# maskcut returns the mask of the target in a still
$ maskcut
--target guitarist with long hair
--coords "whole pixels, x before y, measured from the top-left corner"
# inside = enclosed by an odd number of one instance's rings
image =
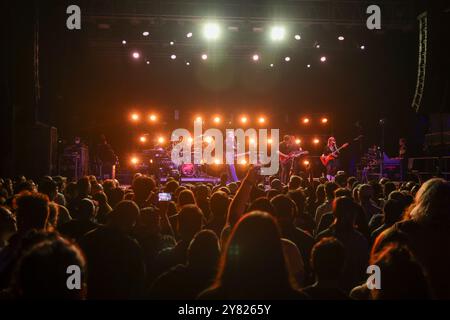
[[[339,151],[336,143],[336,139],[333,137],[329,137],[325,148],[322,157],[328,157],[328,161],[325,166],[326,166],[326,176],[329,181],[333,181],[336,174],[338,170],[339,165],[339,161],[338,159],[339,155]]]

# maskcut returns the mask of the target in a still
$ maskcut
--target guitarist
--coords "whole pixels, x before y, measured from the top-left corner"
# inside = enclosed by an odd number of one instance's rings
[[[338,155],[339,157],[339,152],[337,147],[336,140],[334,137],[329,137],[326,147],[324,149],[323,155],[326,156],[333,154],[334,159],[329,160],[329,161],[326,166],[326,176],[329,181],[333,181],[339,166]]]
[[[294,137],[289,135],[285,135],[282,142],[279,145],[279,152],[280,156],[287,157],[288,157],[291,152],[298,151],[298,148],[295,143],[295,139]],[[291,171],[293,164],[293,159],[291,158],[284,162],[285,163],[280,163],[281,171],[280,175],[280,179],[283,184],[287,184],[289,181]]]

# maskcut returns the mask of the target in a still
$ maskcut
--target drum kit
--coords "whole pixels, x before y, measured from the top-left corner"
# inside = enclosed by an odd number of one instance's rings
[[[183,163],[183,164],[177,166],[171,159],[171,151],[161,147],[156,148],[148,149],[142,151],[142,158],[148,167],[149,171],[153,171],[152,173],[160,177],[169,176],[178,176],[192,178],[197,177],[201,177],[206,175],[206,169],[204,164]]]

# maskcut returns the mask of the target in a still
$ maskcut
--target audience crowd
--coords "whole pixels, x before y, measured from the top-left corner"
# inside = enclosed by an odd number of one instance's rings
[[[14,179],[0,179],[0,299],[196,299],[310,299],[315,300],[450,299],[450,278],[446,275],[450,268],[450,183],[437,177],[420,184],[413,182],[395,183],[385,178],[364,184],[340,171],[334,182],[293,175],[286,186],[275,176],[264,181],[252,167],[241,181],[228,183],[225,175],[216,186],[208,183],[182,184],[170,177],[163,185],[151,177],[136,173],[130,186],[123,186],[116,180],[99,181],[93,176],[84,177],[73,183],[63,178],[46,176],[34,181],[21,176]],[[68,266],[79,266],[82,285],[76,289],[67,287]],[[377,265],[381,272],[381,288],[368,285],[366,280],[372,275],[366,271],[370,265]],[[171,194],[171,201],[158,201],[160,192]]]

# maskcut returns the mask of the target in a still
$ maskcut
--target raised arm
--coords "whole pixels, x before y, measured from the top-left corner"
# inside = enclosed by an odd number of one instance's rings
[[[228,211],[227,220],[227,224],[234,225],[245,212],[246,206],[250,198],[250,193],[252,188],[256,183],[258,178],[257,167],[252,166],[247,173],[229,206]]]

